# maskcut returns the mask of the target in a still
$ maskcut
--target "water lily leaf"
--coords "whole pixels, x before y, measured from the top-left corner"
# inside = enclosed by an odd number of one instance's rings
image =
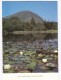
[[[20,58],[20,60],[25,61],[30,61],[31,58],[27,56],[23,57],[25,58]]]
[[[32,62],[26,66],[28,66],[28,68],[33,69],[36,67],[36,62],[34,61]]]
[[[35,54],[37,52],[35,51],[28,51],[24,52],[24,55],[30,55],[28,56]]]

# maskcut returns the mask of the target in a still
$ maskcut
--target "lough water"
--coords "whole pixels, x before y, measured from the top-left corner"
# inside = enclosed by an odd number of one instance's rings
[[[35,50],[39,48],[43,47],[44,49],[48,49],[49,46],[51,46],[52,49],[57,49],[58,48],[58,37],[57,37],[57,34],[27,34],[25,35],[25,34],[21,34],[21,35],[8,35],[9,36],[3,37],[3,48],[4,50],[3,50],[3,53],[5,51],[6,48],[5,47],[7,47],[7,49],[10,51],[12,49],[12,51],[15,51],[15,50],[24,50],[25,49],[25,50],[28,50],[29,49],[30,50],[34,49]],[[7,46],[7,43],[9,43],[9,45],[10,47]],[[11,47],[11,48],[10,47]]]
[[[57,34],[53,33],[55,34],[43,34],[39,33],[41,34],[28,34],[24,35],[26,34],[16,35],[9,35],[5,37],[3,37],[3,53],[8,52],[13,53],[17,51],[26,50],[37,50],[41,48],[44,48],[42,49],[46,50],[50,47],[51,50],[58,49],[58,38]],[[32,71],[36,73],[37,72],[44,72],[44,71],[40,69],[38,65],[37,65],[35,69]],[[52,70],[54,71],[52,72],[57,72],[57,68],[56,68]],[[49,71],[48,70],[48,72],[49,72]]]

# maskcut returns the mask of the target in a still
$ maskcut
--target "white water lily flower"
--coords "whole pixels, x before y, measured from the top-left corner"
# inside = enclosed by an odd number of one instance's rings
[[[9,64],[5,64],[4,67],[4,69],[8,69],[7,70],[11,68],[11,65]]]
[[[9,43],[8,41],[7,44]]]
[[[47,61],[47,59],[45,58],[41,60],[43,61],[41,62],[46,63]]]
[[[23,55],[23,51],[20,51],[20,55]]]
[[[54,50],[54,53],[58,53],[58,50]]]
[[[48,41],[53,41],[51,39]]]

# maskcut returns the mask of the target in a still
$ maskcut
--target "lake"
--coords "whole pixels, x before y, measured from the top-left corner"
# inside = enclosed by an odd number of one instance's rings
[[[40,72],[57,72],[58,70],[58,59],[56,57],[58,56],[54,54],[45,54],[42,52],[43,54],[42,55],[43,57],[40,56],[40,59],[39,56],[41,53],[39,53],[35,52],[41,50],[42,51],[46,51],[53,52],[53,51],[58,49],[58,38],[57,33],[52,34],[54,33],[36,33],[38,34],[34,33],[36,34],[22,34],[16,35],[12,34],[14,35],[9,35],[5,37],[3,37],[3,63],[6,64],[10,64],[16,69],[16,66],[19,70],[19,71],[17,70],[18,73],[20,71],[21,72],[20,66],[22,65],[26,67],[29,67],[24,70],[27,70],[31,72],[37,72],[35,73]],[[52,63],[53,66],[53,64],[57,66],[56,67],[52,69],[50,69],[51,67],[46,68],[48,67],[46,67],[47,63],[43,63],[42,60],[43,58],[47,58],[48,59],[48,63]],[[20,54],[17,55],[17,53],[21,52],[19,51],[24,51],[24,55],[25,53],[28,55],[24,56],[26,55],[20,56],[22,57],[17,56]],[[30,57],[26,52],[26,50],[29,54],[29,50],[30,51],[34,52],[33,55],[32,53]],[[16,72],[16,70],[13,70],[12,69],[8,71],[4,70],[2,71],[5,72],[14,72],[12,71]],[[31,64],[33,64],[34,62],[34,66],[32,68]],[[24,59],[26,56],[26,58],[24,61],[23,57]],[[23,67],[22,72],[24,69],[24,68]],[[26,60],[28,62],[25,62],[25,61]],[[31,61],[32,63],[29,62]],[[43,67],[44,65],[44,69]],[[28,59],[30,60],[27,60]],[[28,66],[25,66],[26,65]]]

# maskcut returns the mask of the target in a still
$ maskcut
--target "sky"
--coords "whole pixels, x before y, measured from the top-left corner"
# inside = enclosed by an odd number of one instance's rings
[[[25,10],[30,11],[31,11],[37,14],[45,20],[48,21],[53,21],[57,22],[58,21],[57,18],[57,14],[58,16],[57,11],[58,11],[57,8],[57,1],[2,1],[2,15],[3,17],[11,15],[21,11],[27,11]]]

